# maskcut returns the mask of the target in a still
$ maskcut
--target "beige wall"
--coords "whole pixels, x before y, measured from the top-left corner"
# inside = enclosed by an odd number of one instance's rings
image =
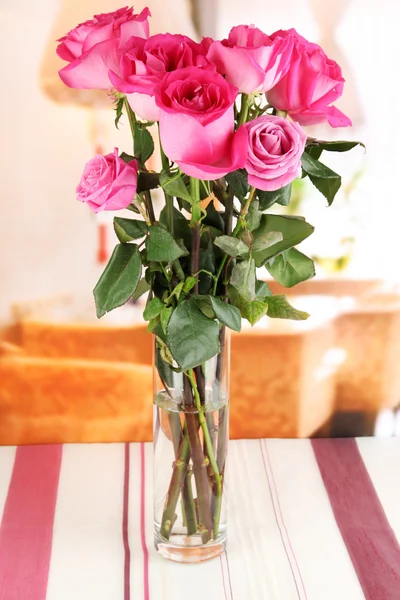
[[[10,302],[29,300],[76,289],[95,279],[93,253],[95,230],[93,216],[74,200],[74,190],[84,163],[93,152],[87,134],[87,115],[83,110],[56,105],[44,97],[39,89],[38,70],[56,6],[54,0],[44,0],[35,3],[10,0],[4,0],[0,15],[0,53],[2,64],[2,93],[0,97],[0,122],[2,142],[1,157],[0,284],[0,323],[8,319]]]

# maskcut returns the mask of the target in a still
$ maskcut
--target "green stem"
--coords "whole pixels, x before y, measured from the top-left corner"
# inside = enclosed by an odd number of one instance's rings
[[[248,100],[248,95],[246,94],[242,94],[241,109],[239,117],[238,126],[240,126],[244,124],[247,120],[249,109],[250,108]]]
[[[185,477],[181,493],[182,512],[184,524],[186,525],[188,535],[194,535],[197,531],[197,523],[195,506],[193,496],[191,478],[191,474],[188,467]],[[169,415],[169,420],[175,455],[176,459],[178,459],[180,446],[184,435],[187,439],[187,433],[186,429],[182,430],[181,422],[179,413],[175,413],[171,412]]]
[[[165,539],[169,539],[175,520],[175,512],[180,493],[183,487],[190,456],[190,446],[187,434],[183,439],[177,456],[174,465],[173,474],[170,483],[164,506],[164,507],[160,532]]]
[[[124,100],[124,104],[129,123],[131,131],[132,136],[132,140],[134,140],[134,126],[136,122],[136,119],[135,114],[131,108],[129,104],[128,100],[125,96]]]
[[[238,221],[232,234],[232,237],[236,237],[242,228],[242,224],[248,212],[251,203],[254,197],[256,191],[255,187],[251,187],[250,192],[245,204],[242,209],[240,213]],[[214,279],[213,293],[214,297],[216,295],[218,283],[223,270],[228,259],[228,255],[225,255],[222,260],[217,273]]]
[[[174,217],[173,213],[174,203],[174,198],[170,195],[164,190],[165,201],[166,203],[167,223],[169,231],[173,236],[174,232]],[[169,160],[164,151],[162,145],[161,140],[159,134],[160,144],[160,152],[163,170],[168,172],[170,167]]]
[[[204,411],[204,407],[202,405],[193,370],[192,369],[187,372],[187,376],[191,384],[196,406],[198,412],[200,425],[202,429],[204,438],[204,442],[207,450],[207,454],[214,474],[215,488],[215,513],[213,517],[213,525],[214,539],[218,536],[220,518],[222,502],[222,480],[215,457],[214,450]]]
[[[133,144],[134,147],[135,126],[136,118],[134,111],[132,110],[126,97],[124,99],[124,104],[129,123],[132,136]],[[155,217],[150,191],[146,190],[143,192],[145,200],[147,214],[150,222],[152,225],[155,221]],[[142,170],[146,171],[145,165],[141,165]]]
[[[192,227],[196,227],[200,221],[201,217],[200,194],[200,182],[198,179],[191,177],[190,180],[190,192],[192,200],[192,216],[191,223]]]
[[[198,530],[201,535],[202,541],[205,545],[212,538],[213,528],[213,522],[211,512],[210,493],[207,466],[199,433],[199,422],[197,414],[193,410],[193,394],[188,376],[184,376],[183,380],[184,390],[185,417],[187,430],[190,443],[190,449],[192,460],[192,467],[195,480],[197,495],[198,517]]]

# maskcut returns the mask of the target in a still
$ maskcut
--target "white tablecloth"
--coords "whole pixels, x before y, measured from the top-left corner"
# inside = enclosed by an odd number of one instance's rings
[[[218,558],[199,565],[182,565],[169,562],[157,555],[152,541],[152,447],[148,444],[77,445],[0,448],[0,600],[364,600],[400,600],[400,438],[347,440],[260,440],[230,442],[229,451],[229,540],[227,552]]]

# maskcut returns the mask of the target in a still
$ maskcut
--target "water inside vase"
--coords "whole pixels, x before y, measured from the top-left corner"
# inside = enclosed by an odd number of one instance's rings
[[[179,395],[170,390],[157,393],[154,403],[154,515],[155,543],[159,552],[170,559],[182,562],[197,562],[217,556],[224,550],[226,538],[226,493],[225,468],[228,434],[228,406],[225,398],[211,389],[205,390],[205,401],[200,410],[193,406],[183,406]]]

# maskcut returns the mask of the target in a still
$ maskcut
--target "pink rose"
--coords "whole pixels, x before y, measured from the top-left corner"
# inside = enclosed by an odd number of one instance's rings
[[[149,34],[148,18],[151,13],[147,7],[139,14],[134,14],[133,9],[126,7],[110,13],[95,15],[93,19],[79,25],[65,36],[59,39],[60,44],[57,49],[57,54],[70,64],[59,71],[60,78],[68,87],[82,89],[109,89],[111,85],[108,75],[109,69],[118,70],[119,64],[119,56],[118,51],[132,36],[147,38]]]
[[[154,96],[160,88],[161,82],[165,73],[189,66],[203,66],[209,63],[205,58],[209,45],[207,38],[200,44],[183,35],[159,34],[146,39],[138,38],[131,38],[122,51],[119,70],[120,75],[111,71],[109,75],[111,81],[117,90],[126,94],[131,107],[141,118],[151,121],[159,120],[159,109],[156,105]]]
[[[157,105],[160,109],[160,137],[165,152],[170,159],[176,162],[183,172],[193,177],[205,180],[215,179],[244,166],[247,152],[245,130],[241,127],[235,134],[234,129],[234,111],[233,107],[237,94],[237,88],[228,82],[211,67],[202,68],[196,67],[187,67],[165,75],[156,98]]]
[[[248,173],[248,180],[250,185],[265,191],[274,191],[292,182],[298,175],[301,163],[301,157],[304,150],[307,137],[299,125],[279,116],[263,115],[247,123],[244,127],[248,136],[248,155],[245,167]]]
[[[226,75],[227,80],[239,88],[240,92],[246,93],[265,92],[275,85],[286,72],[289,67],[293,44],[291,37],[279,37],[271,38],[254,26],[241,25],[233,28],[230,32],[228,39],[217,41],[212,44],[206,57],[216,65],[217,69],[221,74]]]
[[[279,31],[271,35],[272,39],[293,38],[294,46],[290,68],[286,74],[267,94],[268,101],[277,109],[287,111],[292,119],[303,125],[312,125],[328,121],[332,127],[338,127],[351,126],[351,120],[335,107],[329,105],[342,95],[344,83],[341,69],[337,63],[327,57],[320,46],[309,42],[298,34],[293,28],[287,31]]]
[[[77,194],[77,199],[88,204],[91,209],[96,213],[106,210],[114,211],[125,208],[131,203],[135,196],[137,187],[137,180],[138,168],[137,161],[133,160],[127,163],[118,156],[118,150],[116,147],[114,152],[107,155],[97,155],[88,162],[85,167],[79,184],[76,190]]]

